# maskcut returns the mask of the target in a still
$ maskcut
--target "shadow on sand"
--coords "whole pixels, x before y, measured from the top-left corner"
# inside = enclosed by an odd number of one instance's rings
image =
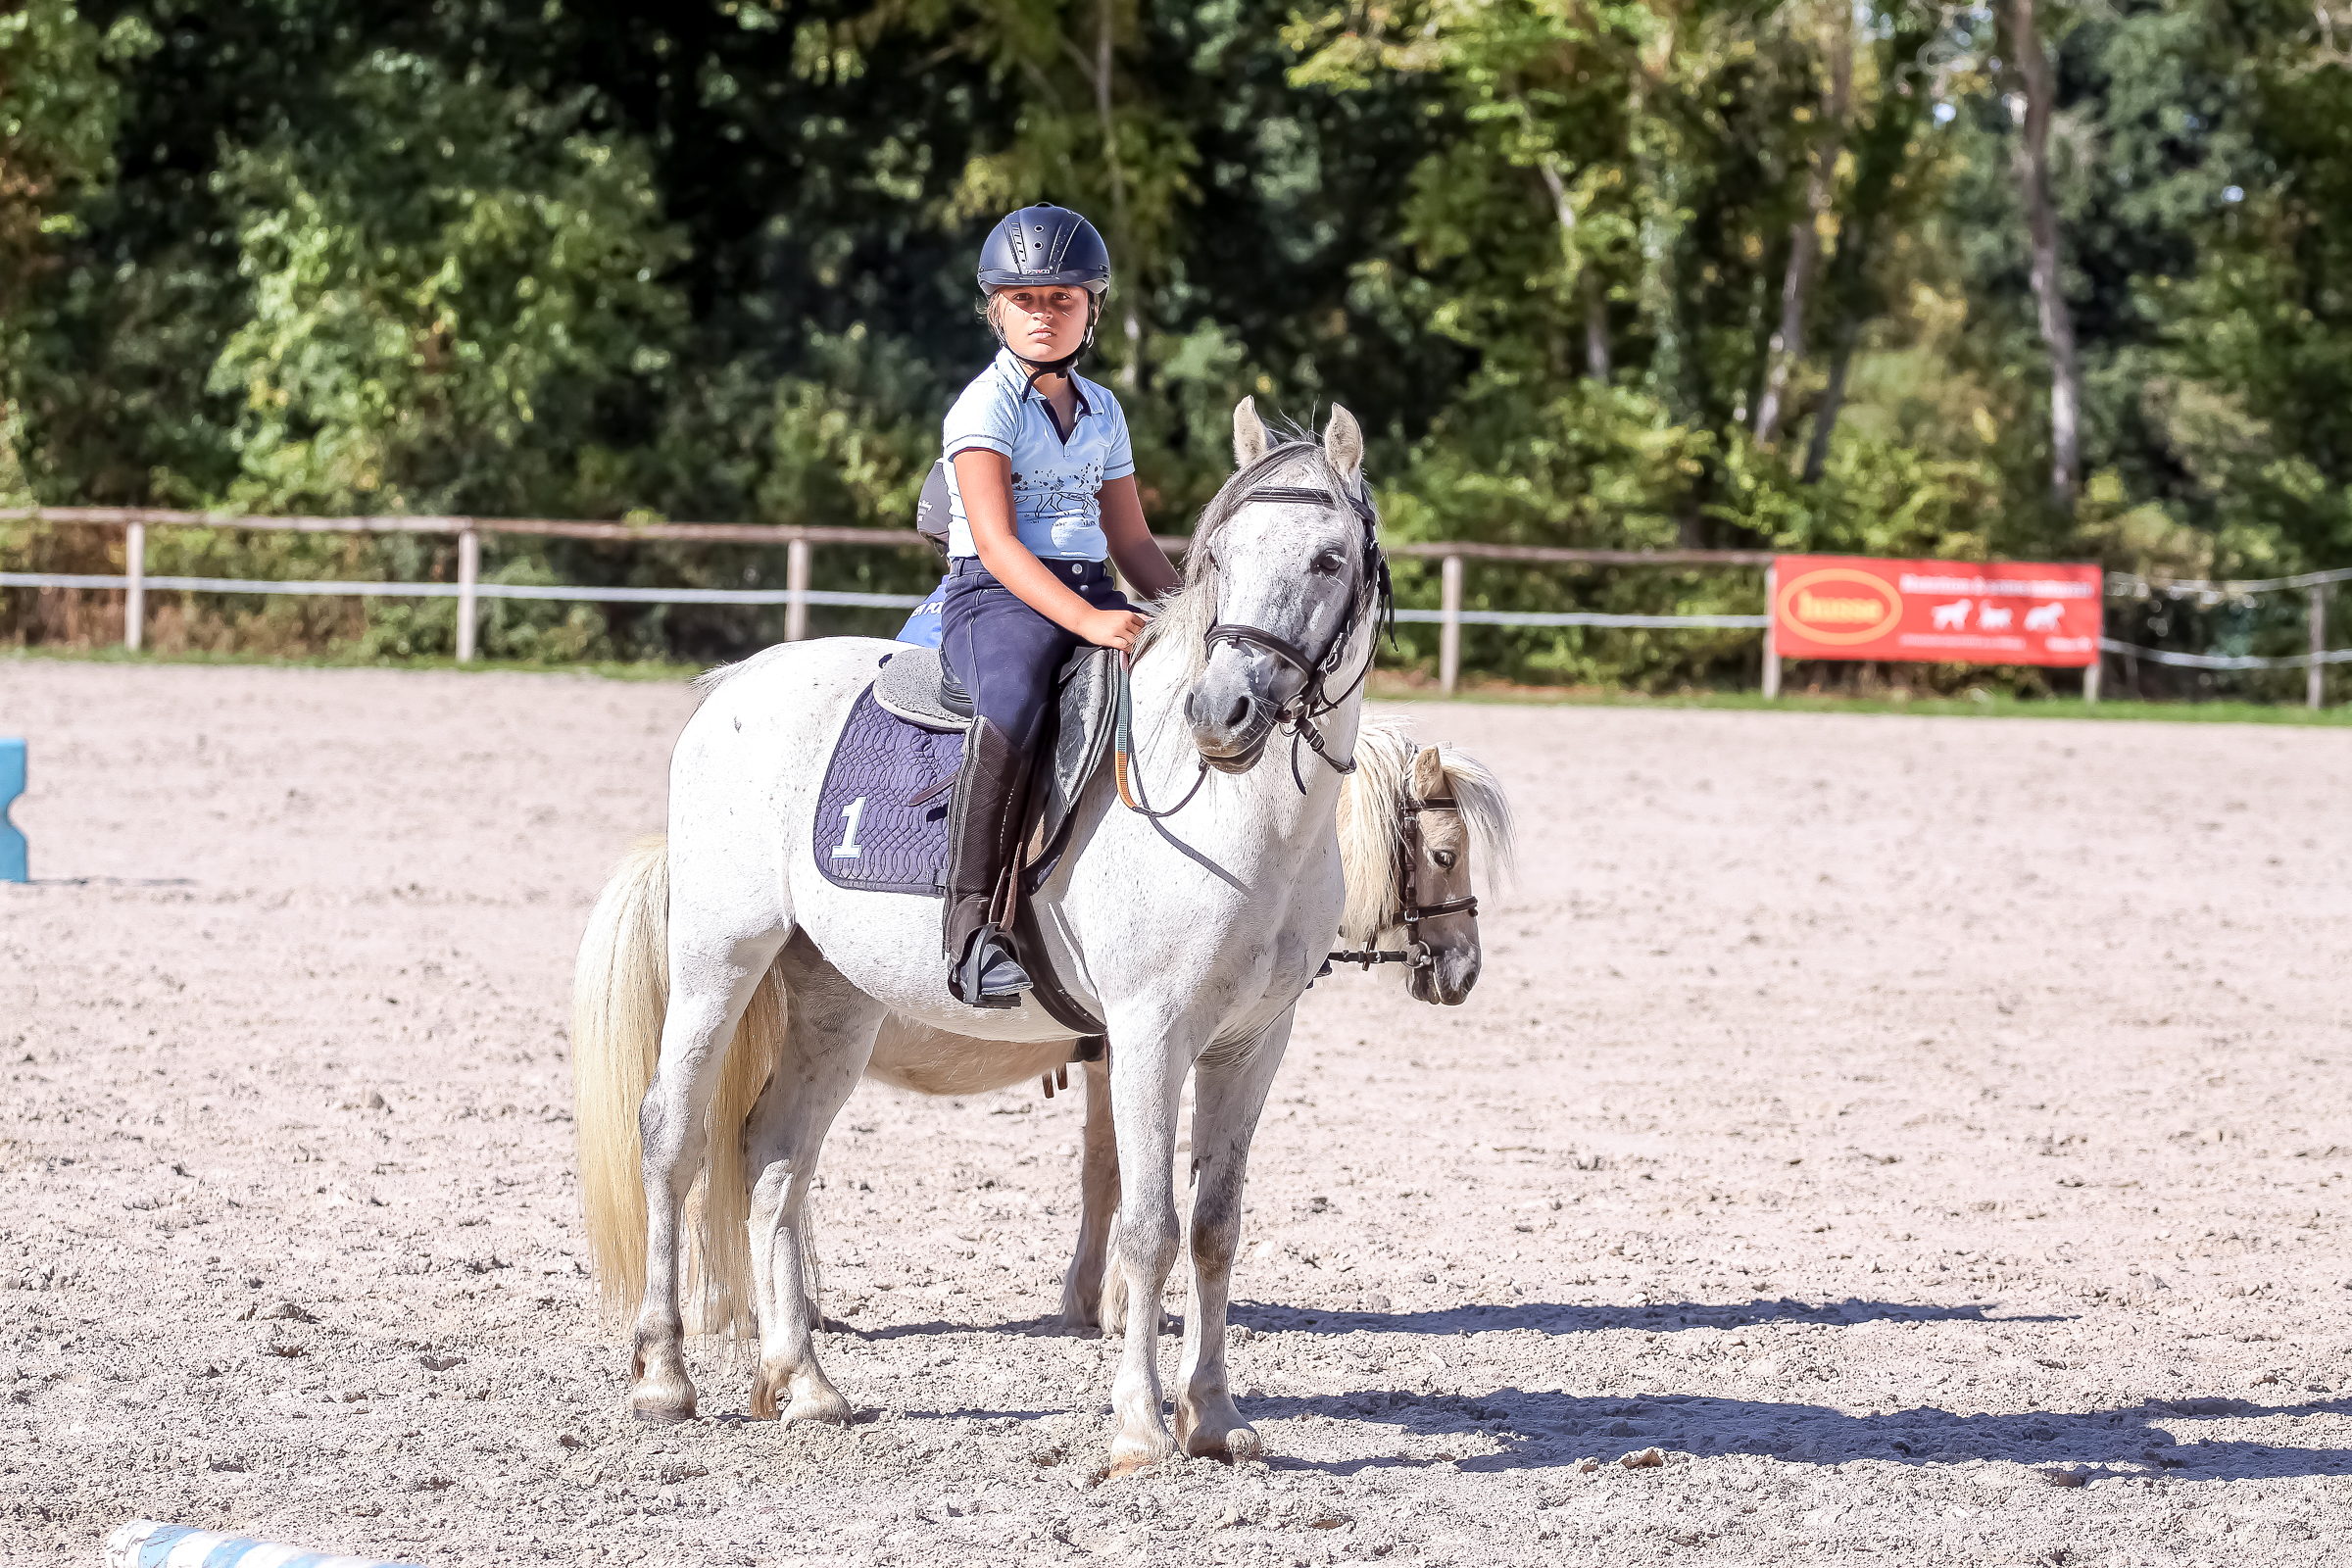
[[[2352,1398],[2269,1406],[2226,1398],[2189,1398],[2088,1411],[2040,1410],[1966,1415],[1925,1406],[1858,1416],[1825,1406],[1667,1394],[1592,1398],[1506,1388],[1482,1396],[1424,1396],[1390,1390],[1368,1390],[1342,1396],[1244,1399],[1245,1412],[1255,1421],[1320,1416],[1356,1423],[1385,1423],[1419,1438],[1477,1437],[1501,1447],[1451,1461],[1463,1471],[1520,1471],[1573,1465],[1590,1456],[1613,1462],[1618,1455],[1652,1446],[1704,1457],[1729,1453],[1769,1454],[1788,1461],[1827,1466],[1864,1457],[1925,1467],[1993,1459],[2058,1469],[2108,1467],[2116,1472],[2225,1479],[2339,1474],[2352,1467],[2352,1449],[2201,1437],[2183,1423],[2251,1418],[2281,1423],[2305,1416],[2352,1414]],[[1433,1458],[1375,1458],[1326,1463],[1278,1458],[1277,1465],[1345,1474],[1381,1467],[1418,1467],[1449,1461]]]
[[[1606,1396],[1572,1396],[1505,1388],[1484,1395],[1420,1394],[1388,1388],[1315,1396],[1245,1396],[1244,1412],[1258,1422],[1315,1417],[1392,1427],[1439,1453],[1319,1462],[1277,1456],[1275,1466],[1335,1473],[1451,1464],[1464,1471],[1522,1471],[1570,1466],[1654,1446],[1702,1457],[1745,1452],[1824,1467],[1862,1457],[1924,1467],[1998,1459],[2047,1469],[2228,1479],[2340,1474],[2352,1469],[2352,1448],[2256,1441],[2239,1429],[2227,1436],[2207,1435],[2205,1423],[2261,1420],[2282,1434],[2299,1418],[2352,1414],[2352,1397],[2268,1406],[2227,1397],[2187,1397],[2081,1412],[2047,1409],[1966,1415],[1927,1406],[1856,1415],[1824,1405],[1660,1393]],[[1366,1334],[1459,1337],[1528,1330],[1553,1336],[1629,1329],[1657,1333],[1779,1322],[1835,1326],[1871,1322],[2054,1322],[2059,1316],[1999,1313],[1990,1307],[1858,1299],[1819,1302],[1784,1298],[1734,1303],[1684,1302],[1621,1306],[1533,1302],[1396,1312],[1311,1310],[1236,1301],[1230,1321],[1261,1333]],[[928,1321],[868,1329],[829,1322],[828,1328],[873,1341],[914,1336],[969,1334],[1058,1335],[1057,1313],[988,1325]],[[1041,1411],[938,1411],[942,1416],[1035,1418]],[[1494,1451],[1446,1455],[1443,1440],[1450,1436]]]
[[[1532,1301],[1506,1305],[1469,1304],[1420,1311],[1319,1310],[1251,1302],[1234,1302],[1228,1321],[1267,1332],[1370,1333],[1454,1335],[1530,1330],[1556,1336],[1624,1328],[1665,1333],[1680,1328],[1725,1328],[1774,1322],[1792,1322],[1837,1326],[1872,1321],[1920,1322],[1959,1321],[2030,1323],[2066,1321],[2058,1316],[1999,1313],[1982,1304],[1951,1306],[1848,1298],[1842,1301],[1807,1302],[1786,1298],[1738,1303],[1686,1302],[1615,1306]]]
[[[1998,1313],[1984,1305],[1949,1306],[1857,1299],[1817,1303],[1785,1298],[1735,1303],[1675,1303],[1620,1306],[1529,1302],[1506,1305],[1474,1304],[1420,1311],[1317,1310],[1243,1301],[1232,1302],[1227,1321],[1261,1332],[1369,1333],[1453,1336],[1530,1330],[1557,1336],[1624,1328],[1665,1333],[1680,1328],[1724,1328],[1773,1322],[1797,1322],[1834,1326],[1880,1320],[1902,1322],[1953,1321],[2037,1323],[2066,1320],[2057,1316]],[[938,1319],[869,1328],[828,1317],[824,1328],[869,1341],[959,1334],[1060,1335],[1062,1322],[1057,1312],[989,1324],[960,1323]],[[1181,1317],[1170,1313],[1168,1333],[1181,1332]]]

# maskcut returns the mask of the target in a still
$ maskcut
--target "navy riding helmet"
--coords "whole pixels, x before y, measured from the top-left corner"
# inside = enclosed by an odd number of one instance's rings
[[[1055,362],[1036,362],[1014,353],[1038,374],[1064,374],[1092,345],[1102,296],[1112,280],[1108,250],[1097,228],[1082,214],[1043,202],[1006,215],[991,232],[981,251],[975,276],[985,296],[1005,287],[1061,285],[1086,287],[1090,297],[1086,337],[1076,352]]]

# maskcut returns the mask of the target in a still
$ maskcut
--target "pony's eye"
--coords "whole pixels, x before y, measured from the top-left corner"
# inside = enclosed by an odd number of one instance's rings
[[[1433,858],[1441,869],[1451,869],[1456,862],[1456,855],[1454,851],[1448,850],[1436,850],[1431,853]]]
[[[1325,575],[1337,575],[1344,569],[1346,563],[1344,555],[1337,550],[1327,550],[1317,555],[1312,562],[1312,569]]]

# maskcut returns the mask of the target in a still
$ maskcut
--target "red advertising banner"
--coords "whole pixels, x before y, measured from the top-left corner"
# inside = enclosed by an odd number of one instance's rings
[[[2102,622],[2102,572],[2095,564],[1984,564],[1818,556],[1779,556],[1771,611],[1779,658],[2086,666],[2097,661]]]

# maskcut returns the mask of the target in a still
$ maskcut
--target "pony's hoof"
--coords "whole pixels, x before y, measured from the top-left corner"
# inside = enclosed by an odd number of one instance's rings
[[[635,1419],[652,1424],[673,1424],[693,1419],[697,1410],[697,1391],[676,1349],[656,1343],[650,1349],[642,1338],[632,1356],[628,1408]]]
[[[819,1375],[801,1379],[805,1387],[796,1393],[789,1375],[763,1371],[754,1382],[748,1411],[756,1420],[780,1420],[787,1426],[806,1421],[848,1426],[854,1418],[848,1402]]]
[[[1205,1428],[1197,1429],[1186,1438],[1185,1446],[1188,1456],[1234,1464],[1260,1459],[1263,1454],[1262,1441],[1252,1427],[1243,1424],[1216,1435]]]
[[[1130,1477],[1178,1455],[1178,1446],[1165,1433],[1146,1438],[1136,1438],[1124,1435],[1113,1441],[1110,1455],[1110,1464],[1103,1473],[1103,1480],[1114,1480]]]
[[[631,1371],[636,1374],[628,1387],[628,1414],[665,1428],[683,1420],[694,1420],[694,1384],[682,1362],[663,1356],[656,1360],[639,1354]]]
[[[628,1402],[631,1415],[639,1422],[657,1425],[671,1425],[693,1420],[697,1410],[697,1396],[690,1384],[680,1391],[673,1387],[641,1386],[631,1392]]]
[[[842,1426],[851,1425],[854,1413],[847,1401],[831,1387],[823,1387],[794,1398],[783,1413],[782,1420],[788,1426],[804,1422]]]
[[[1222,1411],[1212,1409],[1199,1419],[1179,1401],[1175,1425],[1176,1436],[1188,1456],[1233,1464],[1261,1458],[1263,1446],[1256,1431],[1242,1419],[1229,1398],[1220,1400]]]

